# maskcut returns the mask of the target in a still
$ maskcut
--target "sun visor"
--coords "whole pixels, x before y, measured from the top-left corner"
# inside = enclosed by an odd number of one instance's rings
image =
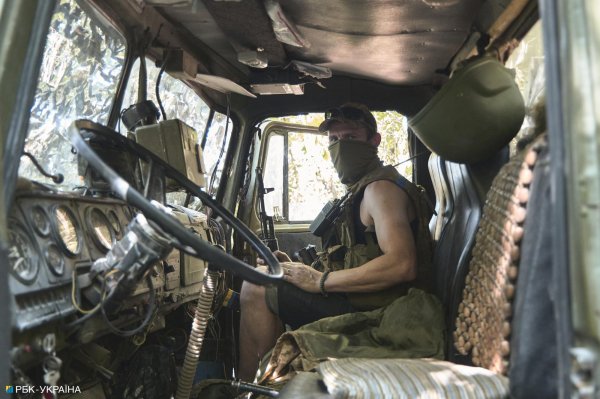
[[[525,115],[524,101],[514,78],[514,71],[508,69],[495,59],[490,57],[482,57],[468,62],[454,72],[450,79],[422,110],[409,120],[409,125],[422,142],[432,151],[450,161],[462,163],[474,163],[490,157],[507,144],[518,133]]]

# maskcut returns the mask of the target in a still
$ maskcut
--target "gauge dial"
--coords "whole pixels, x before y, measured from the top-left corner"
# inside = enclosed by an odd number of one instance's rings
[[[62,253],[56,244],[51,244],[47,247],[45,255],[46,261],[52,273],[58,276],[63,276],[65,269],[65,264],[64,257]]]
[[[23,283],[30,284],[35,280],[39,270],[39,259],[37,253],[34,248],[33,241],[25,229],[19,224],[11,223],[11,229],[9,232],[9,262],[14,276]]]
[[[108,219],[113,229],[116,234],[120,234],[121,232],[121,225],[117,215],[114,210],[109,210],[107,214]]]
[[[50,232],[50,223],[49,218],[45,210],[40,206],[35,206],[31,211],[31,220],[34,228],[35,232],[45,238]]]
[[[66,250],[68,255],[73,256],[79,253],[81,244],[80,241],[79,231],[77,221],[73,213],[69,208],[62,206],[55,209],[54,216],[55,216],[57,233],[64,250]]]
[[[101,250],[106,251],[110,249],[114,241],[114,233],[108,218],[99,208],[93,208],[89,213],[88,220],[88,224],[92,232],[94,240]]]

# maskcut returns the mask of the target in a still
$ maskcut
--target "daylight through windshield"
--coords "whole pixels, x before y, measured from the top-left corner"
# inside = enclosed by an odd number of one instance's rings
[[[109,31],[100,25],[87,14],[72,0],[63,0],[58,5],[52,20],[47,41],[34,104],[31,110],[28,136],[24,150],[31,153],[47,171],[54,174],[59,173],[64,174],[64,182],[59,185],[59,189],[68,190],[81,185],[77,165],[77,156],[71,152],[71,145],[65,135],[66,129],[74,120],[83,118],[102,123],[106,123],[118,81],[125,58],[125,40],[114,31]],[[42,175],[28,158],[23,157],[20,167],[19,176],[52,185],[51,180]]]

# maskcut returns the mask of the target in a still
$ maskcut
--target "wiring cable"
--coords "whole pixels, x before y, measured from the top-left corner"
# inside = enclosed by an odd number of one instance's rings
[[[230,96],[231,95],[227,94],[226,122],[225,126],[225,130],[219,156],[211,174],[209,185],[209,194],[213,195],[214,185],[216,178],[217,171],[223,155],[225,151],[225,148],[227,141],[229,127],[230,115]]]
[[[163,121],[167,121],[167,117],[160,95],[160,84],[162,77],[162,76],[166,69],[167,62],[169,58],[170,52],[167,52],[167,53],[161,65],[161,67],[157,77],[155,88],[155,95],[162,115]]]
[[[60,173],[54,174],[49,173],[45,170],[34,156],[34,155],[26,151],[23,151],[22,156],[24,156],[28,157],[33,164],[42,175],[44,176],[52,179],[54,183],[59,184],[63,182],[64,180],[64,175]]]
[[[101,312],[105,322],[111,331],[119,336],[128,337],[135,335],[145,330],[151,321],[155,317],[157,307],[155,302],[156,296],[152,282],[151,277],[147,275],[146,279],[149,289],[150,288],[147,308],[145,317],[141,324],[137,327],[131,330],[122,330],[117,327],[109,320],[102,302]]]
[[[73,270],[72,275],[72,281],[71,300],[73,305],[77,311],[83,314],[88,314],[96,312],[99,308],[100,304],[99,302],[94,308],[90,309],[84,309],[77,303],[76,296],[76,275],[75,270]]]
[[[102,300],[94,308],[90,309],[83,309],[76,299],[76,273],[73,269],[72,276],[72,282],[71,299],[72,303],[76,310],[83,314],[89,314],[94,313],[98,311],[106,295],[105,286],[105,282],[108,277],[119,271],[117,270],[113,270],[108,273],[104,278],[104,280],[101,291],[102,291]]]

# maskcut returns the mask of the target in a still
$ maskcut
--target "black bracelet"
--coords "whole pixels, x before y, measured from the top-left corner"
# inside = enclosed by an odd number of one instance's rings
[[[319,284],[320,293],[327,298],[328,294],[325,290],[325,282],[330,272],[328,269],[327,271],[323,272]]]

